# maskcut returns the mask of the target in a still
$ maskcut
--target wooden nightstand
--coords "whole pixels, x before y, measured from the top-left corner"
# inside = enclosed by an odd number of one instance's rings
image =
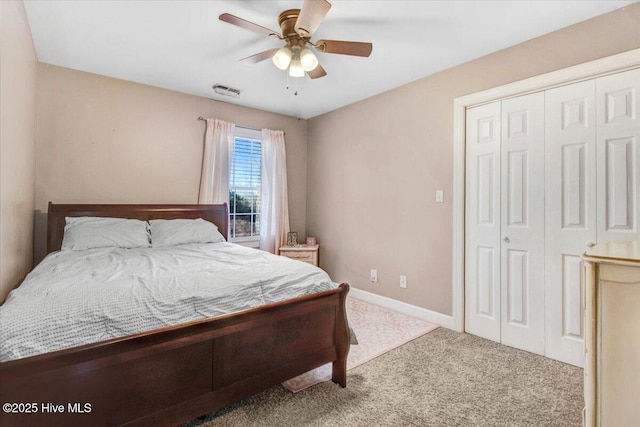
[[[304,245],[299,245],[297,246],[283,246],[279,248],[279,255],[305,262],[318,266],[319,245],[310,246]]]

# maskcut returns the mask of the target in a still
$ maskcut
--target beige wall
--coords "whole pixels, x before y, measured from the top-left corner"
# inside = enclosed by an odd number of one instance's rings
[[[457,97],[566,67],[640,47],[640,3],[498,52],[310,120],[308,137],[307,234],[316,236],[321,245],[321,266],[337,281],[346,281],[355,287],[442,313],[451,315],[452,263],[453,100]],[[444,204],[435,204],[435,189],[444,189]],[[408,289],[400,289],[398,281],[401,274],[408,275]],[[369,283],[370,268],[378,269],[379,282]]]
[[[9,291],[18,284],[31,267],[33,253],[32,249],[35,170],[37,59],[22,1],[0,1],[0,197],[0,303],[4,300]]]
[[[46,214],[48,200],[57,203],[197,203],[205,122],[196,120],[200,116],[218,118],[249,127],[280,129],[286,132],[287,161],[291,228],[303,237],[305,233],[306,200],[307,122],[290,117],[134,83],[40,63],[38,71],[38,120],[36,202],[37,217],[35,247],[36,259],[40,259],[45,250]]]

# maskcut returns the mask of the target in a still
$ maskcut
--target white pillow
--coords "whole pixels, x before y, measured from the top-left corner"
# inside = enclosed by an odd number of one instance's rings
[[[150,223],[151,239],[152,247],[162,247],[178,245],[190,243],[214,243],[226,241],[218,230],[216,225],[201,218],[196,219],[153,220]]]
[[[147,222],[140,220],[104,217],[65,217],[66,221],[61,250],[82,250],[94,248],[111,247],[127,248],[146,247],[150,247],[150,239]]]

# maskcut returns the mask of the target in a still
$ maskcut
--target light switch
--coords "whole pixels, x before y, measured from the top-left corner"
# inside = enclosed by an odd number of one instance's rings
[[[436,190],[436,202],[439,203],[443,203],[443,190]]]

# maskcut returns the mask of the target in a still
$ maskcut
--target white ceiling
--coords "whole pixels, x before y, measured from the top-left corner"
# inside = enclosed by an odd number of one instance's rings
[[[277,17],[282,10],[301,7],[303,0],[168,1],[92,1],[24,0],[38,58],[42,62],[303,118],[310,118],[501,49],[633,3],[629,1],[398,1],[330,0],[333,6],[312,39],[334,39],[373,42],[373,54],[368,58],[317,53],[318,59],[329,75],[320,79],[290,78],[288,91],[286,72],[278,69],[269,60],[253,65],[239,63],[240,59],[271,48],[282,46],[282,42],[218,21],[218,15],[227,12],[279,32]],[[215,94],[211,88],[215,82],[242,90],[239,100]]]

